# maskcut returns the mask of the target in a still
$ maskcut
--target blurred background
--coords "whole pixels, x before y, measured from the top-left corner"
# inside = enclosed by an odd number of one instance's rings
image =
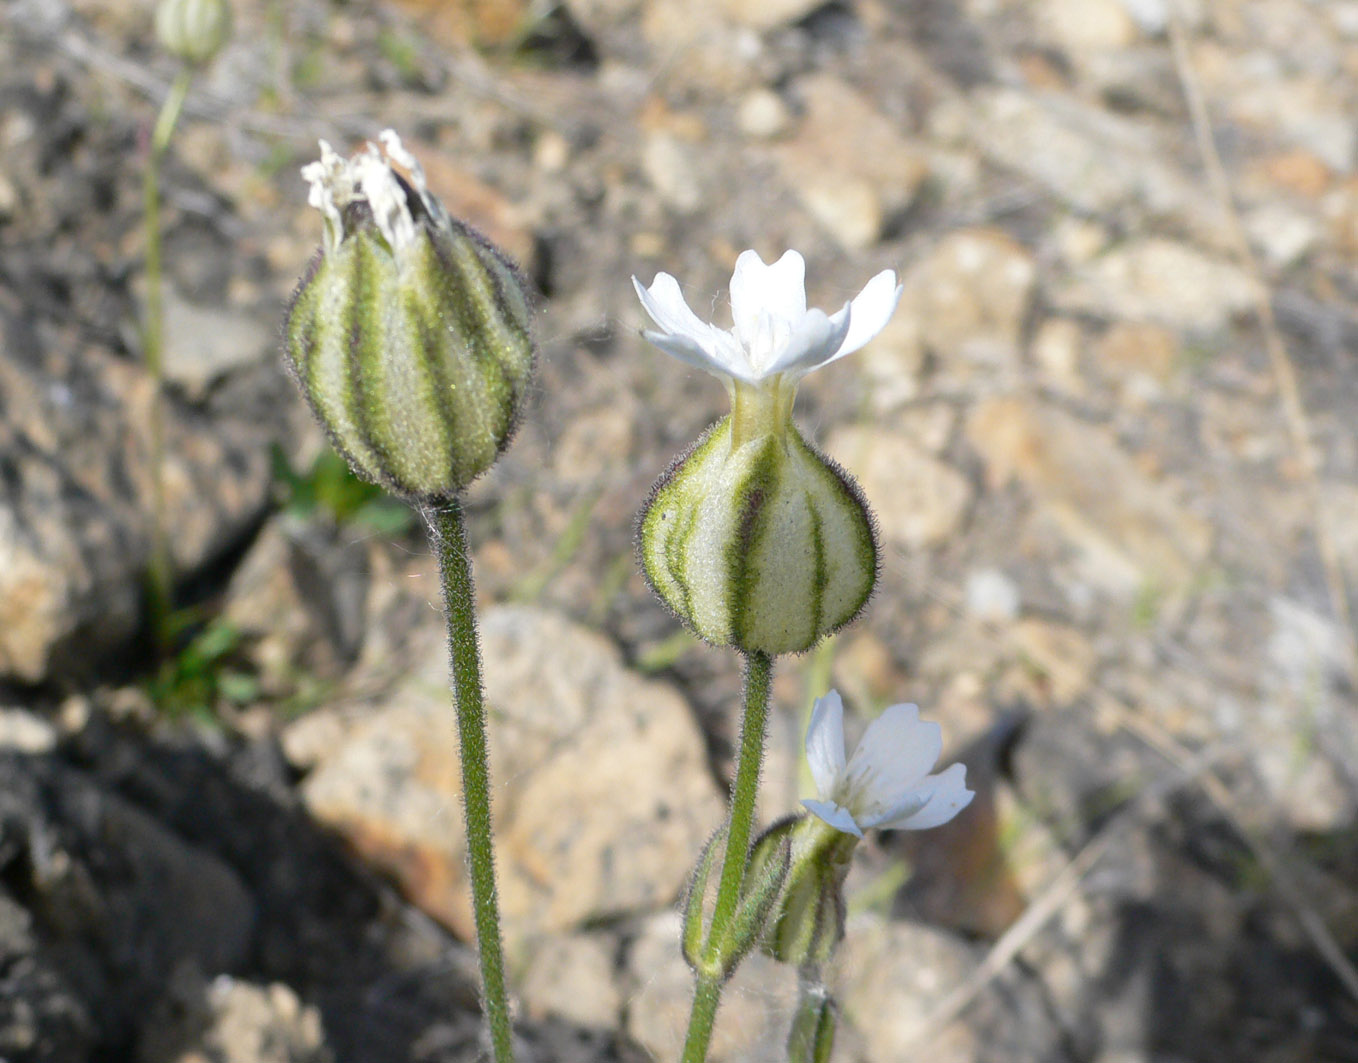
[[[1349,0],[411,0],[234,0],[235,37],[195,80],[161,174],[166,277],[167,513],[176,582],[174,642],[158,652],[146,631],[143,589],[151,546],[150,399],[138,324],[145,291],[141,185],[152,125],[179,67],[156,47],[149,1],[3,0],[0,30],[0,1058],[14,1062],[406,1063],[478,1059],[479,1030],[438,589],[417,514],[353,479],[329,450],[280,365],[282,309],[321,234],[298,173],[323,136],[345,153],[392,125],[425,166],[434,193],[518,259],[540,294],[538,384],[517,443],[468,496],[483,621],[506,930],[526,1061],[675,1059],[691,992],[673,907],[702,843],[722,818],[741,675],[734,655],[696,644],[650,596],[633,560],[633,518],[654,478],[727,406],[721,385],[646,346],[630,277],[672,272],[701,316],[729,325],[725,287],[740,250],[806,255],[810,304],[835,310],[881,268],[900,271],[906,292],[892,325],[865,350],[805,380],[796,412],[809,437],[858,477],[880,520],[885,568],[866,617],[810,655],[779,662],[762,815],[772,821],[805,794],[799,743],[811,699],[835,685],[859,729],[888,703],[916,701],[967,767],[978,801],[946,830],[870,840],[850,876],[850,930],[831,981],[844,1016],[835,1058],[846,1063],[1149,1063],[1358,1061],[1358,745],[1352,583],[1358,573],[1354,255],[1358,248],[1358,4]],[[779,1060],[795,989],[792,972],[755,957],[727,993],[714,1059]]]

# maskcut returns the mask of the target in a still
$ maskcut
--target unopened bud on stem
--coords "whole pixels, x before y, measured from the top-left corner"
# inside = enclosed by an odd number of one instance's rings
[[[325,220],[325,241],[293,297],[285,326],[287,362],[319,419],[357,474],[419,503],[434,504],[451,499],[494,462],[517,428],[534,363],[530,306],[525,284],[510,261],[476,233],[448,215],[427,190],[421,168],[390,129],[382,134],[385,155],[373,147],[346,161],[322,141],[322,159],[302,170]],[[391,168],[393,161],[407,172],[408,179]]]
[[[230,38],[232,30],[231,10],[227,0],[161,0],[155,15],[156,34],[162,46],[171,54],[189,63],[201,64],[211,60]]]

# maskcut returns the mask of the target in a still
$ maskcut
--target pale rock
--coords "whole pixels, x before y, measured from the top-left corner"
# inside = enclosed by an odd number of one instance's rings
[[[1254,302],[1253,284],[1247,274],[1233,264],[1209,256],[1193,247],[1159,237],[1145,237],[1112,249],[1055,287],[1051,294],[1053,304],[1062,311],[1155,322],[1188,332],[1213,332],[1224,328],[1234,316],[1251,309]]]
[[[899,412],[893,423],[902,432],[932,454],[938,455],[944,450],[952,436],[958,421],[958,411],[946,401],[913,406]]]
[[[365,605],[369,574],[368,544],[322,520],[309,522],[284,516],[268,523],[235,569],[227,591],[221,618],[240,632],[265,694],[281,698],[294,694],[303,678],[334,679],[357,658],[367,628]]]
[[[502,606],[483,612],[482,630],[501,903],[507,930],[518,938],[575,928],[583,923],[670,903],[679,893],[703,843],[721,818],[723,803],[708,769],[706,747],[686,704],[673,689],[628,672],[609,641],[550,612]],[[464,937],[471,937],[472,920],[466,875],[457,738],[440,623],[417,634],[426,648],[403,682],[370,713],[352,722],[344,738],[324,755],[301,788],[307,808],[366,858],[393,876],[410,899]]]
[[[923,325],[917,315],[898,309],[881,332],[861,351],[855,355],[859,371],[866,381],[868,398],[873,412],[879,416],[896,413],[902,406],[919,396],[920,379],[926,365],[926,352],[921,331]]]
[[[223,974],[213,980],[207,993],[205,1028],[195,1039],[194,1047],[174,1057],[175,1063],[199,1063],[210,1058],[217,1063],[329,1063],[334,1057],[325,1044],[320,1015],[315,1006],[302,1003],[293,990],[285,984],[254,985]]]
[[[0,172],[0,220],[8,220],[12,218],[20,205],[19,194],[11,180]]]
[[[0,707],[0,750],[8,750],[33,755],[48,753],[55,749],[58,737],[56,727],[45,719],[18,707]]]
[[[1348,572],[1350,580],[1358,580],[1358,486],[1348,482],[1331,480],[1322,483],[1320,488],[1321,512],[1328,525],[1336,553],[1341,564]]]
[[[785,182],[807,209],[845,249],[858,250],[876,243],[887,220],[903,212],[913,202],[928,171],[922,156],[898,131],[897,126],[850,86],[831,75],[819,74],[802,79],[795,87],[806,111],[798,130],[773,150]],[[871,145],[871,151],[845,150],[848,145]]]
[[[648,134],[642,152],[642,165],[647,178],[665,203],[681,214],[693,214],[702,204],[704,196],[700,176],[695,165],[696,153],[693,146],[666,132],[655,131]]]
[[[884,223],[883,206],[875,188],[865,179],[845,175],[835,176],[805,174],[795,187],[804,207],[841,246],[849,250],[863,250],[878,242]]]
[[[596,36],[605,32],[608,28],[624,21],[642,7],[642,0],[566,0],[565,6],[573,19],[591,35]]]
[[[969,948],[954,937],[936,928],[864,915],[852,920],[834,963],[833,988],[846,1018],[862,1035],[865,1045],[864,1063],[900,1063],[904,1060],[927,1059],[934,1063],[972,1063],[986,1057],[979,1037],[964,1020],[953,1020],[927,1039],[922,1039],[927,1021],[936,1007],[973,972],[976,962]]]
[[[1077,266],[1088,262],[1107,248],[1110,237],[1106,229],[1094,221],[1068,216],[1062,218],[1055,226],[1052,243],[1061,260],[1069,266]]]
[[[601,1029],[614,1029],[618,1025],[623,999],[615,979],[615,943],[609,936],[587,933],[544,935],[528,944],[526,971],[515,981],[526,1015],[535,1020],[556,1017],[580,1026]]]
[[[545,130],[537,137],[533,147],[533,161],[536,168],[546,174],[558,174],[565,170],[572,157],[574,149],[569,139],[554,130]]]
[[[92,580],[79,582],[62,576],[79,572],[75,558],[52,557],[51,541],[45,558],[34,553],[11,511],[0,507],[0,673],[36,683],[46,675],[53,647],[69,641],[75,626],[72,605],[93,592]],[[124,588],[110,588],[101,594],[99,604],[105,621],[112,630],[125,634],[132,628],[137,612],[137,596],[130,584]]]
[[[746,136],[762,140],[775,138],[786,132],[791,123],[791,116],[785,103],[779,94],[765,87],[759,87],[748,92],[741,100],[736,116],[738,126]]]
[[[1284,270],[1300,262],[1313,248],[1321,236],[1321,226],[1313,216],[1277,202],[1263,204],[1249,212],[1244,219],[1245,229],[1251,241],[1269,265],[1278,270]]]
[[[923,451],[914,441],[899,431],[871,426],[846,426],[835,431],[827,442],[826,452],[845,465],[859,481],[868,500],[878,517],[883,545],[911,552],[940,545],[960,529],[972,497],[971,485],[959,472]]]
[[[150,430],[155,389],[143,367],[64,331],[41,334],[9,300],[0,300],[0,344],[8,353],[0,362],[0,465],[6,470],[6,490],[0,500],[0,675],[40,683],[56,669],[85,670],[131,635],[139,620],[150,548],[153,452]],[[163,503],[174,572],[192,574],[236,544],[256,522],[270,495],[269,417],[208,413],[169,395],[164,404]]]
[[[1018,585],[1001,570],[993,568],[982,568],[971,571],[966,578],[965,590],[966,606],[969,615],[985,623],[1000,623],[1010,621],[1017,617],[1021,606],[1021,595]]]
[[[1138,38],[1138,26],[1120,0],[1041,0],[1036,16],[1065,52],[1078,62],[1088,52],[1117,50],[1129,47]]]
[[[1031,254],[1006,234],[994,229],[963,229],[946,235],[905,277],[902,304],[897,316],[916,320],[925,347],[945,362],[957,359],[991,367],[1016,367],[1023,325],[1031,305],[1037,271]]]
[[[704,0],[704,3],[715,4],[733,24],[757,30],[766,30],[800,20],[824,4],[824,0]]]
[[[995,489],[1016,478],[1039,501],[1042,512],[1085,557],[1088,577],[1107,592],[1131,598],[1150,583],[1170,590],[1186,588],[1196,576],[1211,547],[1211,531],[1207,523],[1178,504],[1165,485],[1154,480],[1104,430],[1080,420],[1056,406],[1033,399],[1006,397],[983,401],[971,412],[965,434],[986,463],[988,484]]]
[[[722,0],[648,0],[639,6],[642,36],[655,53],[667,62],[666,82],[691,87],[705,95],[716,94],[732,99],[766,82],[759,61],[765,50],[758,30],[733,24],[722,8]]]
[[[1334,0],[1325,6],[1332,25],[1335,31],[1343,38],[1350,41],[1358,40],[1358,3],[1353,0]]]
[[[1272,625],[1261,670],[1261,687],[1264,694],[1254,718],[1248,721],[1249,747],[1273,807],[1280,811],[1293,831],[1322,834],[1337,831],[1352,821],[1358,806],[1348,779],[1352,764],[1358,763],[1358,725],[1353,721],[1349,700],[1341,693],[1348,687],[1355,649],[1338,623],[1294,601],[1277,596],[1268,602]]]
[[[679,1059],[693,997],[693,975],[680,953],[681,920],[677,912],[666,912],[648,919],[626,953],[626,967],[632,989],[628,996],[626,1032],[658,1060]],[[714,1063],[781,1063],[786,1059],[785,1042],[796,995],[795,972],[756,951],[747,956],[725,987],[715,1025],[708,1059]]]
[[[1258,56],[1260,63],[1236,62],[1222,66],[1228,72],[1216,89],[1227,112],[1236,122],[1278,135],[1286,142],[1313,153],[1334,170],[1346,174],[1353,170],[1358,137],[1342,94],[1335,90],[1335,78],[1318,75],[1286,76],[1278,66],[1276,56]]]
[[[1160,325],[1119,321],[1102,335],[1094,346],[1092,363],[1102,376],[1124,383],[1141,379],[1151,382],[1158,390],[1171,380],[1179,360],[1179,343],[1174,333]]]
[[[1052,318],[1043,322],[1035,334],[1032,343],[1032,355],[1045,383],[1067,394],[1077,396],[1084,394],[1085,386],[1080,370],[1081,353],[1085,342],[1082,328],[1078,322],[1069,318]]]
[[[984,157],[1041,185],[1083,214],[1102,215],[1126,208],[1171,215],[1193,233],[1224,243],[1228,230],[1226,216],[1197,180],[1165,160],[1173,157],[1173,148],[1155,127],[1066,96],[1046,95],[1007,87],[974,91],[968,115],[970,141]]]
[[[1096,343],[1091,360],[1099,375],[1115,385],[1121,403],[1126,409],[1137,410],[1162,399],[1178,365],[1179,357],[1179,344],[1177,336],[1162,325],[1135,322],[1119,322],[1111,327]]]
[[[1203,0],[1119,0],[1141,31],[1149,36],[1163,35],[1168,29],[1171,2],[1187,29],[1196,29],[1203,24],[1207,13]]]

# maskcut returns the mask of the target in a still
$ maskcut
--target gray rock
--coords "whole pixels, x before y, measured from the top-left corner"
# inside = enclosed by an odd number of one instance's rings
[[[180,296],[173,286],[168,284],[164,306],[165,370],[166,378],[183,389],[191,399],[201,399],[209,393],[212,384],[228,373],[253,366],[276,355],[278,344],[276,333],[255,316],[242,310],[200,305]]]
[[[1056,288],[1052,295],[1053,304],[1062,310],[1096,314],[1109,318],[1156,322],[1189,332],[1208,332],[1224,328],[1234,316],[1248,310],[1254,303],[1254,287],[1245,272],[1228,262],[1207,255],[1193,247],[1155,236],[1132,241],[1104,254]]]
[[[631,989],[626,1030],[658,1060],[676,1059],[680,1056],[692,1001],[693,977],[678,948],[681,922],[677,912],[665,912],[646,921],[626,954],[626,967]],[[756,952],[748,956],[727,984],[715,1025],[709,1059],[716,1063],[779,1063],[786,1058],[785,1042],[796,997],[795,971]]]
[[[273,521],[263,530],[232,576],[222,617],[237,628],[247,642],[265,696],[284,697],[294,693],[303,678],[335,679],[362,649],[366,627],[365,597],[368,590],[369,544],[323,520],[307,522],[284,517]]]
[[[166,990],[175,968],[185,963],[203,972],[230,969],[245,959],[256,923],[254,903],[236,873],[208,852],[187,844],[132,804],[97,787],[87,776],[48,760],[0,753],[0,863],[21,888],[44,947],[40,957],[74,987],[105,1038],[123,1038],[142,1021],[142,1013]],[[82,1025],[72,1017],[72,1031]]]
[[[83,1001],[41,948],[31,914],[0,891],[0,1058],[28,1063],[64,1063],[85,1058],[93,1046],[96,1028]]]
[[[707,766],[705,746],[685,703],[670,687],[629,673],[608,641],[549,612],[502,606],[483,613],[482,628],[501,891],[507,931],[516,938],[576,927],[587,921],[669,903],[678,895],[706,837],[721,819],[722,803]],[[421,633],[426,650],[400,687],[383,697],[378,710],[348,723],[341,737],[324,750],[302,789],[307,807],[370,860],[392,873],[412,900],[462,935],[471,935],[471,912],[466,880],[456,732],[440,623]]]
[[[294,991],[284,984],[256,985],[221,974],[205,986],[193,985],[197,1000],[180,1002],[177,1019],[153,1024],[141,1047],[141,1063],[199,1063],[208,1059],[218,1063],[332,1063],[333,1055],[325,1044],[320,1016],[315,1007],[302,1004]],[[188,1046],[178,1049],[171,1047],[177,1039]]]
[[[146,372],[104,350],[77,342],[75,333],[36,329],[8,293],[0,290],[0,328],[5,346],[0,362],[0,608],[0,674],[35,683],[62,669],[84,665],[123,642],[137,625],[150,544],[151,487],[149,433],[151,390]],[[270,477],[265,430],[258,424],[211,416],[172,399],[165,404],[165,511],[174,568],[181,574],[196,571],[236,543],[266,505]]]
[[[526,1013],[533,1018],[558,1017],[579,1025],[601,1029],[615,1029],[619,1024],[623,998],[616,976],[616,942],[610,937],[596,933],[575,933],[538,937],[526,951],[528,956],[526,970],[519,980],[519,994]]]
[[[972,495],[970,484],[960,473],[922,450],[917,444],[902,433],[869,426],[849,426],[833,432],[825,449],[857,478],[878,518],[882,542],[908,552],[940,546],[960,528]]]

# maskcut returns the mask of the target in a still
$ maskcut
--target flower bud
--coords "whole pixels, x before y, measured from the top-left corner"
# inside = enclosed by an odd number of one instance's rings
[[[801,652],[852,620],[866,604],[876,580],[877,549],[871,516],[858,488],[849,475],[810,446],[785,416],[772,415],[759,422],[777,425],[777,430],[745,432],[740,408],[719,422],[659,479],[639,520],[639,545],[644,572],[656,593],[694,632],[711,643],[773,654]]]
[[[302,170],[311,187],[311,203],[325,215],[325,241],[290,302],[285,329],[287,361],[316,415],[357,474],[421,504],[450,500],[497,459],[517,427],[534,362],[529,300],[524,283],[509,260],[471,229],[449,216],[426,189],[421,168],[390,129],[382,134],[385,158],[373,147],[346,161],[322,142],[322,159]],[[393,171],[389,159],[408,171],[409,180]]]
[[[799,816],[778,822],[756,841],[752,854],[752,865],[776,845],[791,845],[791,860],[776,910],[772,911],[763,942],[764,951],[775,958],[800,968],[825,963],[844,936],[845,907],[843,888],[857,838],[837,831],[812,816]]]
[[[200,64],[209,61],[230,38],[232,29],[231,9],[227,0],[161,0],[155,15],[155,30],[161,45],[171,54],[189,63]]]
[[[787,1058],[790,1063],[830,1063],[837,1023],[837,1011],[834,1001],[822,983],[807,985],[804,980],[799,992],[798,1004],[790,1030],[787,1045]]]

